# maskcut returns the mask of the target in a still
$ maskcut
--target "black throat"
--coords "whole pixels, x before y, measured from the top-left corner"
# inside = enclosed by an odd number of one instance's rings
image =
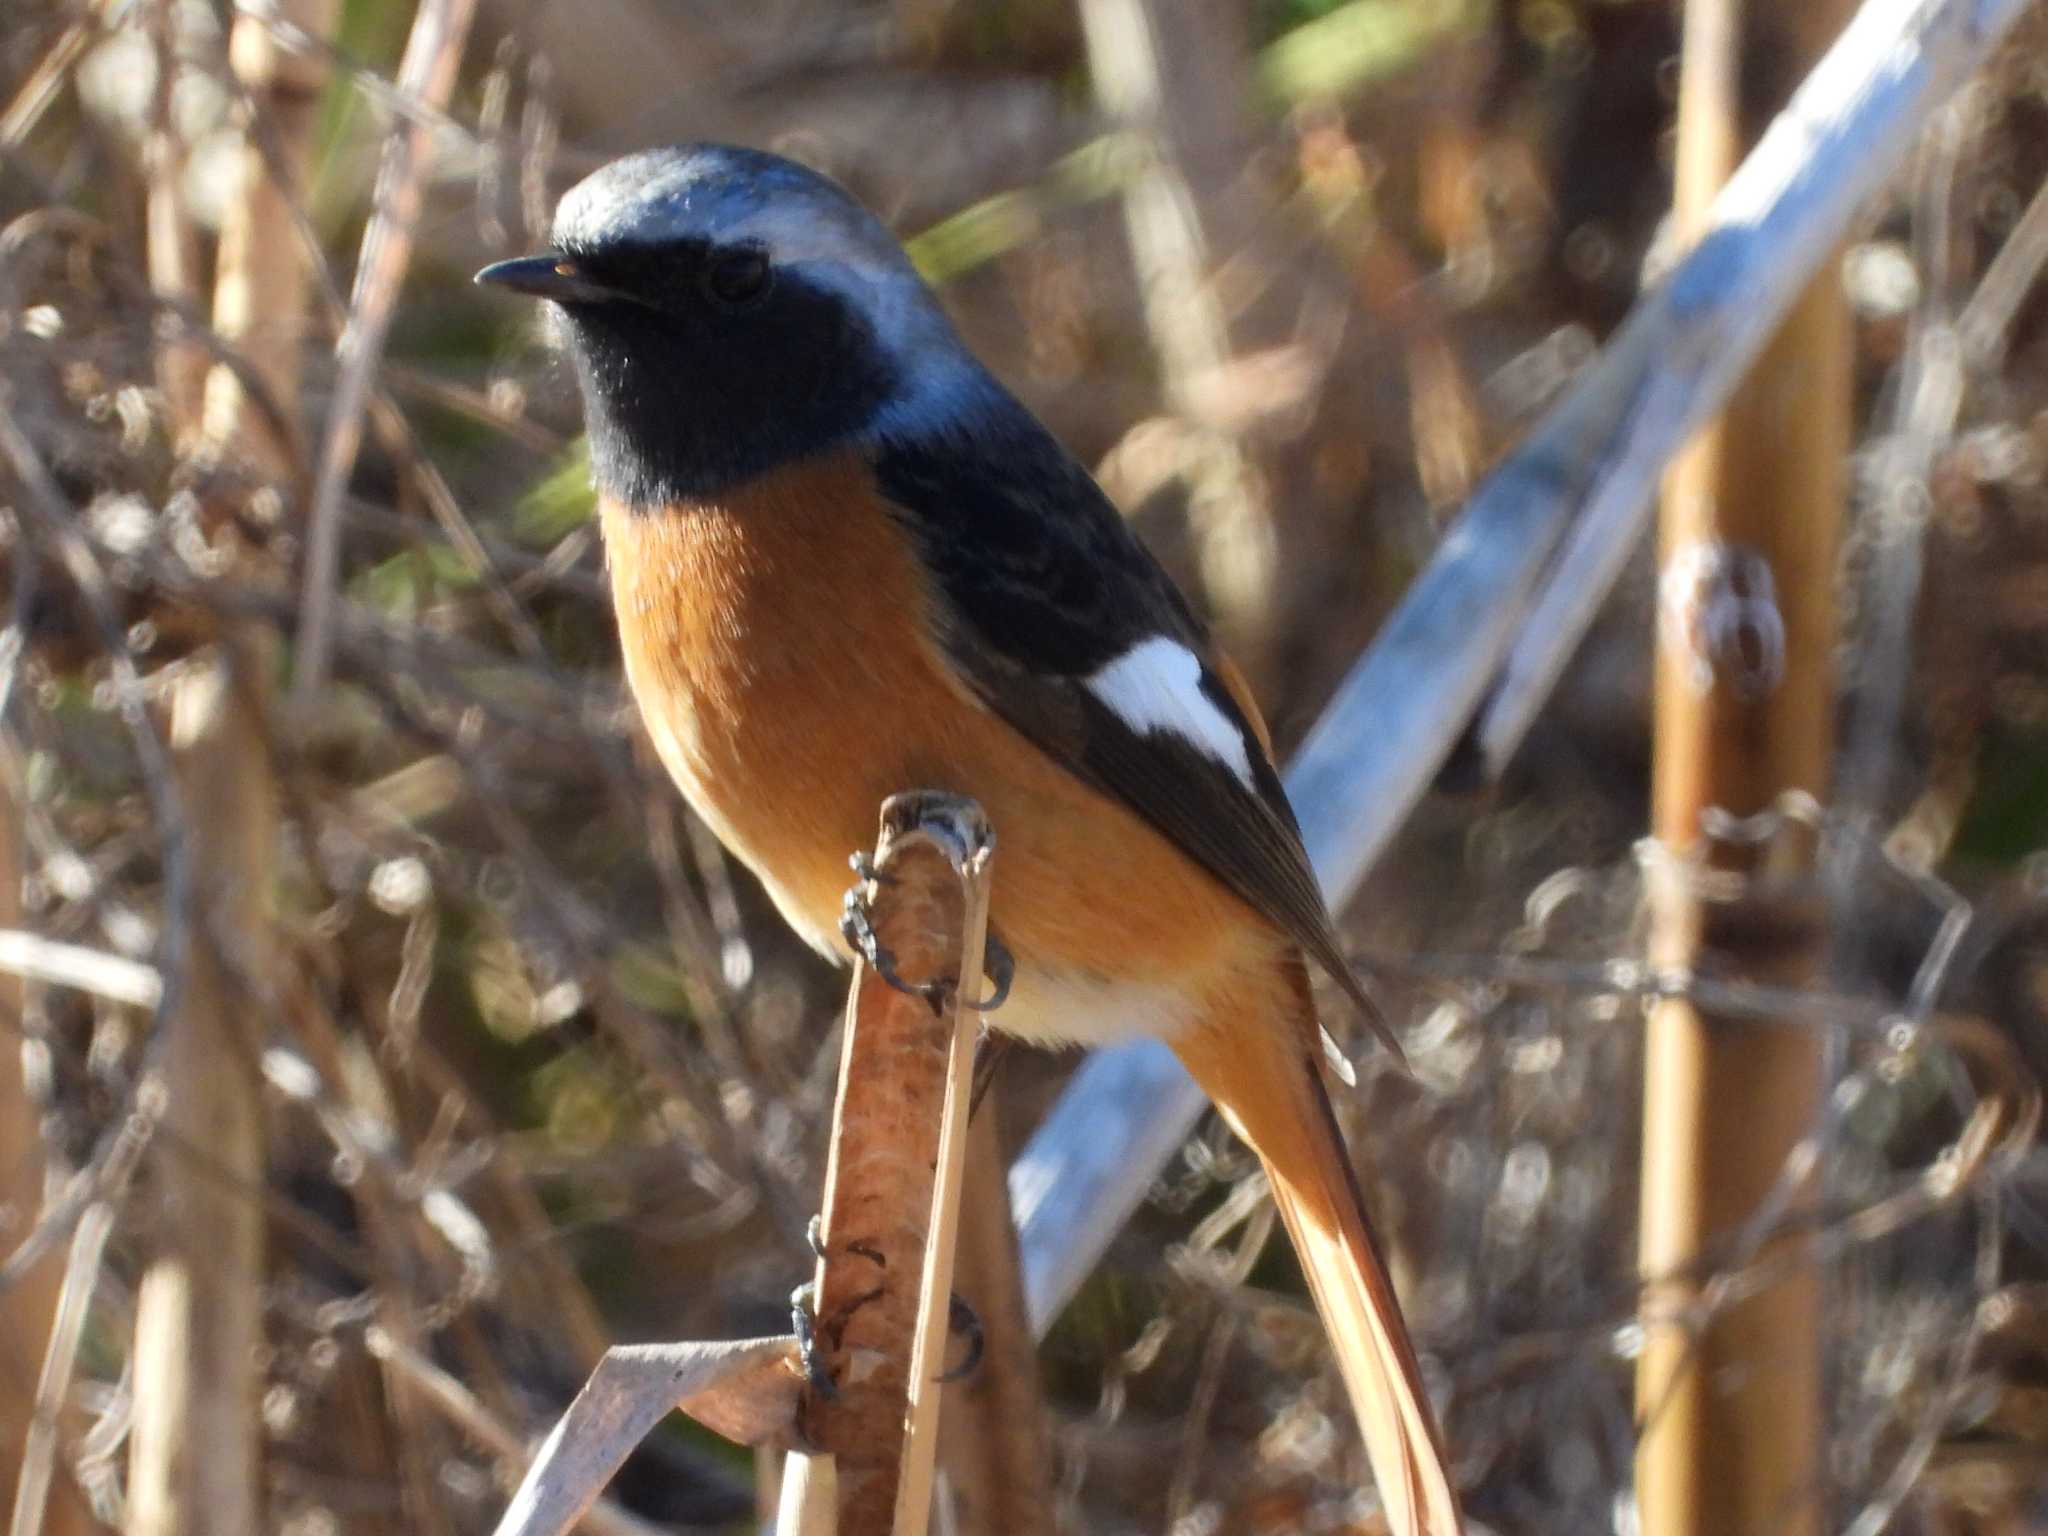
[[[676,313],[625,300],[574,307],[567,315],[569,343],[585,402],[594,482],[602,493],[630,507],[648,508],[713,495],[778,468],[818,456],[860,433],[890,399],[898,383],[895,369],[868,324],[840,295],[787,275],[766,306],[742,315]]]

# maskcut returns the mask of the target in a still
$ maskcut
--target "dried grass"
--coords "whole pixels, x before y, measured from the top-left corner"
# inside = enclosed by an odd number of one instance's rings
[[[279,977],[249,1049],[268,1113],[265,1219],[264,1498],[274,1529],[484,1531],[505,1499],[505,1445],[549,1423],[611,1339],[743,1335],[778,1328],[818,1195],[841,991],[675,803],[625,710],[576,470],[557,476],[574,402],[540,346],[466,286],[470,269],[531,239],[550,192],[615,148],[687,132],[778,144],[819,158],[942,256],[962,328],[1082,455],[1144,471],[1140,527],[1195,590],[1204,565],[1173,483],[1185,470],[1102,161],[1103,127],[1080,103],[1081,38],[1062,7],[1035,4],[669,8],[635,2],[482,14],[445,105],[411,99],[394,82],[408,10],[365,4],[336,39],[280,38],[326,72],[316,176],[293,229],[322,253],[296,410],[242,368],[291,465],[260,475],[186,451],[160,381],[164,353],[241,363],[188,296],[152,288],[144,236],[151,95],[124,91],[104,12],[22,0],[0,45],[0,494],[8,513],[0,762],[23,846],[20,1046],[50,1182],[0,1226],[0,1288],[36,1254],[93,1256],[50,1496],[119,1523],[135,1283],[152,1242],[154,1168],[213,1169],[204,1141],[167,1135],[156,1045],[188,975],[190,828],[164,748],[164,703],[215,637],[252,628],[285,642],[304,615],[277,578],[303,561],[310,453],[343,387],[330,352],[386,135],[414,124],[437,148],[353,473],[338,484],[328,679],[304,720],[261,722],[280,796]],[[1867,219],[1848,267],[1858,327],[1860,496],[1844,582],[1852,714],[1896,694],[1868,800],[1795,814],[1860,875],[1844,892],[1718,892],[1838,903],[1857,965],[1815,989],[1652,973],[1641,961],[1648,575],[1625,587],[1500,787],[1433,798],[1357,902],[1354,930],[1404,1028],[1417,1082],[1370,1069],[1342,1112],[1385,1176],[1395,1253],[1477,1520],[1504,1532],[1613,1529],[1634,1455],[1636,1097],[1644,1007],[1677,989],[1732,1015],[1825,1034],[1840,1054],[1810,1231],[1827,1269],[1829,1529],[2019,1530],[2048,1488],[2048,1300],[2033,1082],[2048,1065],[2048,645],[2048,327],[2037,281],[2048,97],[2038,16],[1972,98],[1942,182],[1899,185]],[[1253,212],[1208,233],[1233,360],[1226,419],[1268,488],[1276,548],[1257,684],[1291,741],[1437,535],[1444,490],[1520,427],[1627,297],[1660,207],[1666,7],[1630,3],[1482,8],[1346,82],[1340,108],[1291,114],[1269,101],[1215,187]],[[1062,1521],[1073,1531],[1371,1529],[1339,1392],[1290,1269],[1268,1246],[1253,1164],[1212,1125],[1196,1139],[1046,1345]],[[658,1525],[745,1526],[753,1484],[724,1454],[671,1434],[631,1465],[614,1500]],[[1929,433],[1901,387],[1936,295],[1964,332],[1960,401]],[[202,15],[187,56],[186,175],[202,211],[207,142],[238,98]],[[1900,651],[1885,578],[1895,443],[1912,434],[1920,593]],[[998,1085],[1007,1124],[1028,1125],[1065,1065],[1012,1053]],[[1768,1221],[1730,1236],[1712,1297],[1768,1278]],[[0,1356],[0,1448],[21,1431],[42,1363]],[[1303,2],[1238,8],[1255,51],[1322,13],[1370,12]],[[1300,47],[1250,59],[1270,91]]]

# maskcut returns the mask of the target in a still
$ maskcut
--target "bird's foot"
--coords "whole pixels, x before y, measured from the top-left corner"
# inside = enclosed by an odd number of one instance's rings
[[[875,974],[894,990],[921,999],[936,1012],[941,1012],[951,993],[951,984],[946,982],[915,983],[903,978],[897,969],[893,953],[881,943],[873,925],[865,879],[845,892],[840,930],[847,943]]]
[[[957,985],[948,979],[917,983],[906,980],[897,969],[893,953],[881,943],[873,923],[868,887],[894,884],[894,878],[882,872],[868,853],[859,850],[849,856],[849,866],[859,879],[845,894],[839,930],[849,946],[890,987],[907,995],[921,998],[938,1014],[953,1001]],[[1011,992],[1016,969],[1014,956],[992,928],[985,936],[983,971],[992,988],[987,998],[966,1004],[978,1012],[992,1012],[1003,1006]]]

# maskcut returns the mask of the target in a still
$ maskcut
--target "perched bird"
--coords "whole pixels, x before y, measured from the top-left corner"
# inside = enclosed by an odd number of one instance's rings
[[[1460,1521],[1424,1386],[1321,1078],[1323,1051],[1306,968],[1311,959],[1376,1018],[1342,955],[1246,684],[1089,475],[966,348],[896,240],[844,190],[813,171],[760,151],[703,144],[644,152],[606,165],[564,195],[547,253],[491,265],[477,279],[552,301],[580,384],[627,678],[660,756],[689,801],[809,943],[840,960],[849,853],[867,845],[883,798],[916,787],[975,797],[999,836],[990,922],[1015,964],[998,1028],[1033,1042],[1096,1044],[1146,1034],[1165,1040],[1263,1162],[1329,1333],[1396,1531],[1450,1536]]]

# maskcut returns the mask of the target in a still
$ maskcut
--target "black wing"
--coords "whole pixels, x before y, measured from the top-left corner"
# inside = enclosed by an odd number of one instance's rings
[[[987,705],[1047,753],[1137,813],[1293,938],[1345,990],[1392,1046],[1378,1010],[1343,957],[1280,779],[1251,724],[1216,673],[1206,630],[1091,477],[1019,404],[1007,399],[969,432],[921,442],[884,441],[872,459],[880,490],[917,541],[943,601],[938,625],[949,657]],[[1249,787],[1230,767],[1174,731],[1137,731],[1085,686],[1084,680],[1155,635],[1181,644],[1201,662],[1200,691],[1241,736],[1252,773]]]

